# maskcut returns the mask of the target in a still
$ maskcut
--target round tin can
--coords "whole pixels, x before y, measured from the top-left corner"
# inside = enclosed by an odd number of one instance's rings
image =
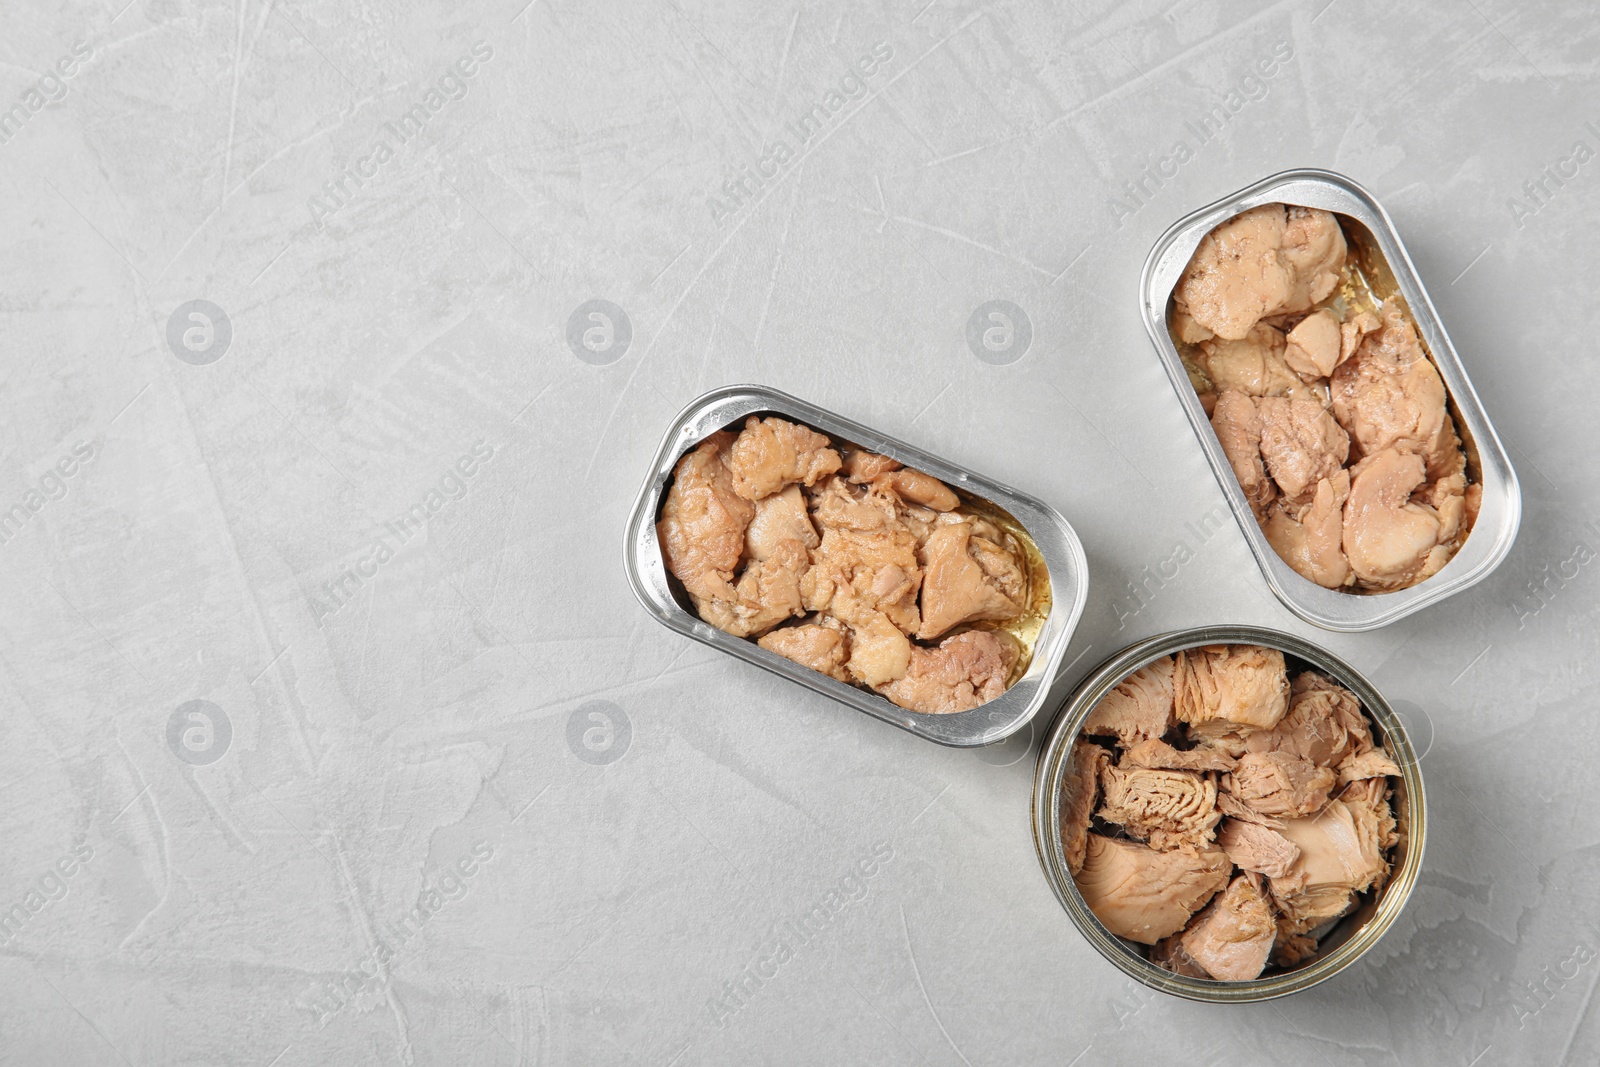
[[[1262,628],[1241,626],[1209,626],[1157,635],[1137,643],[1112,656],[1079,685],[1052,723],[1038,758],[1032,807],[1034,838],[1041,865],[1053,891],[1082,934],[1108,961],[1148,987],[1186,999],[1214,1003],[1256,1002],[1303,991],[1346,968],[1372,947],[1395,922],[1413,891],[1422,865],[1426,823],[1424,787],[1417,757],[1399,717],[1377,689],[1357,671],[1331,653],[1294,635]],[[1399,840],[1393,849],[1391,877],[1377,897],[1365,899],[1320,940],[1316,956],[1291,970],[1239,982],[1205,980],[1174,974],[1147,960],[1142,947],[1111,934],[1087,907],[1067,867],[1062,843],[1059,796],[1068,754],[1089,712],[1125,677],[1163,656],[1209,644],[1252,644],[1276,649],[1324,673],[1356,696],[1374,728],[1374,738],[1402,771],[1391,797]]]

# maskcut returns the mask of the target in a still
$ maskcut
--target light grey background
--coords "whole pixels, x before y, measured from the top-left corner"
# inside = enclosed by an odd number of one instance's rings
[[[1600,821],[1593,808],[1598,585],[1594,226],[1600,221],[1600,24],[1583,3],[1091,2],[571,3],[9,2],[0,16],[0,107],[24,108],[0,150],[0,504],[27,517],[0,547],[0,909],[23,908],[0,952],[0,1061],[9,1064],[1019,1063],[1590,1064],[1600,1049]],[[1423,881],[1395,931],[1357,967],[1290,1001],[1238,1009],[1145,994],[1087,948],[1049,893],[1029,839],[1032,736],[992,752],[944,751],[660,629],[633,602],[620,567],[622,524],[663,426],[699,392],[741,380],[773,384],[1033,493],[1067,514],[1087,545],[1093,580],[1063,686],[1137,637],[1205,622],[1263,623],[1320,639],[1413,709],[1433,813]],[[1135,308],[1138,270],[1155,237],[1179,215],[1274,171],[1304,164],[1339,169],[1371,187],[1393,215],[1521,475],[1526,515],[1514,553],[1479,587],[1375,634],[1324,635],[1297,621],[1265,589],[1144,334]],[[713,1006],[747,965],[768,970],[772,927],[826,899],[877,844],[892,852],[833,921],[729,1015]],[[968,349],[967,319],[987,300],[1015,302],[1033,327],[1028,352],[999,366]],[[197,298],[223,309],[233,336],[218,360],[196,367],[168,345],[169,317]],[[569,316],[592,298],[624,309],[633,339],[609,364],[568,346]],[[881,41],[892,52],[805,144],[790,128]],[[389,124],[420,102],[428,123],[381,164],[364,163]],[[782,138],[791,152],[745,203],[723,189]],[[1118,211],[1112,202],[1182,138],[1193,157]],[[455,98],[425,95],[477,41],[493,49]],[[44,105],[26,95],[78,41],[92,54]],[[201,720],[168,721],[190,700],[211,701],[232,729],[226,749]],[[1239,88],[1236,113],[1203,145],[1189,127]],[[319,208],[310,200],[354,165],[376,176]],[[403,939],[394,924],[443,886],[427,921]],[[1242,81],[1282,41],[1293,51],[1269,79]],[[1523,189],[1550,165],[1569,175],[1533,201]],[[492,455],[458,483],[447,476],[474,445]],[[391,525],[416,504],[429,518],[406,538]]]

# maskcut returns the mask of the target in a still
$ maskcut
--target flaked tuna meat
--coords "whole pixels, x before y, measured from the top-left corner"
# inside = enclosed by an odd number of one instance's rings
[[[1190,956],[1182,946],[1183,932],[1162,939],[1152,948],[1149,957],[1150,961],[1163,969],[1179,975],[1193,978],[1208,979],[1213,977]]]
[[[720,432],[712,435],[678,461],[657,528],[668,568],[696,601],[731,600],[735,596],[732,583],[744,550],[746,530],[756,512],[752,504],[735,493],[726,459],[726,451],[734,439],[732,433]]]
[[[1235,818],[1228,818],[1223,821],[1217,836],[1217,843],[1228,855],[1231,861],[1240,868],[1282,880],[1290,879],[1300,854],[1299,847],[1276,830],[1266,826]]]
[[[1292,680],[1289,711],[1273,729],[1251,733],[1243,742],[1245,750],[1252,752],[1284,752],[1309,761],[1321,767],[1336,768],[1351,757],[1372,750],[1373,744],[1370,729],[1354,695],[1314,672],[1304,671]]]
[[[1392,814],[1385,817],[1386,800],[1373,801],[1367,791],[1361,791],[1359,796],[1330,800],[1317,815],[1286,820],[1280,832],[1300,848],[1299,868],[1305,882],[1298,889],[1272,882],[1272,894],[1281,914],[1290,921],[1293,932],[1305,933],[1346,912],[1353,904],[1355,894],[1366,890],[1387,876],[1389,866],[1383,850],[1393,844],[1394,826]]]
[[[1285,228],[1281,256],[1291,272],[1292,281],[1289,294],[1280,312],[1292,313],[1306,310],[1331,295],[1339,283],[1347,252],[1347,243],[1337,218],[1327,210],[1291,205],[1286,207]]]
[[[1400,775],[1402,771],[1382,749],[1374,749],[1357,756],[1351,756],[1337,767],[1338,784],[1342,786],[1356,781]]]
[[[1369,750],[1374,744],[1370,726],[1355,695],[1347,689],[1318,672],[1308,670],[1297,674],[1291,682],[1291,703],[1311,699],[1314,694],[1327,694],[1327,714],[1342,727],[1346,741],[1345,749],[1353,754]],[[1326,758],[1307,755],[1320,763],[1339,760],[1340,746],[1335,746]]]
[[[833,609],[836,591],[846,586],[871,610],[882,613],[905,634],[915,633],[921,623],[918,599],[923,579],[916,538],[896,512],[896,501],[888,496],[857,492],[842,479],[831,477],[816,496],[814,513],[823,527],[820,543],[811,554],[812,565],[803,578],[801,588],[806,610],[841,614]]]
[[[727,456],[734,436],[725,432],[714,434],[678,461],[657,528],[667,568],[682,582],[701,618],[738,637],[757,635],[799,613],[798,582],[809,566],[809,546],[817,539],[801,505],[797,520],[791,505],[799,498],[780,497],[761,508],[735,494]],[[735,583],[735,576],[748,555],[750,559]]]
[[[1397,843],[1396,823],[1390,803],[1392,787],[1387,779],[1367,778],[1353,782],[1341,791],[1338,798],[1353,810],[1359,807],[1373,813],[1377,826],[1377,836],[1380,849],[1386,849]]]
[[[1321,690],[1340,694],[1349,707],[1359,714],[1359,703],[1351,692],[1343,686],[1314,670],[1305,670],[1295,675],[1291,682],[1291,693],[1297,695],[1308,692]],[[1366,735],[1370,739],[1370,729]]]
[[[1181,937],[1183,951],[1213,978],[1225,981],[1247,981],[1259,977],[1265,966],[1278,932],[1272,909],[1256,881],[1249,875],[1240,875],[1196,917]]]
[[[1238,482],[1258,521],[1264,521],[1268,507],[1277,496],[1277,485],[1267,474],[1261,450],[1262,423],[1254,401],[1248,394],[1230,388],[1217,396],[1211,417],[1211,424]]]
[[[745,500],[757,501],[793,483],[813,486],[822,478],[838,470],[842,461],[827,437],[805,426],[775,417],[762,419],[752,415],[730,450],[729,459],[734,491]]]
[[[753,517],[745,531],[746,565],[730,595],[724,593],[714,598],[695,598],[700,616],[719,628],[738,637],[757,636],[792,617],[804,614],[800,583],[810,567],[810,551],[819,540],[806,512],[804,498],[796,485],[756,501]]]
[[[1217,785],[1210,777],[1188,772],[1111,765],[1103,768],[1101,774],[1103,801],[1098,814],[1101,819],[1120,826],[1131,836],[1144,840],[1157,850],[1204,847],[1214,839],[1216,826],[1221,817],[1216,808]]]
[[[1195,357],[1217,392],[1238,391],[1254,398],[1285,397],[1326,403],[1325,388],[1310,385],[1290,368],[1284,357],[1286,342],[1282,332],[1264,322],[1253,327],[1244,338],[1236,340],[1216,339],[1200,343]]]
[[[908,469],[900,469],[889,473],[882,474],[872,480],[872,484],[894,490],[903,500],[940,512],[950,512],[960,505],[960,498],[939,480],[922,472]]]
[[[1311,382],[1319,378],[1326,378],[1341,361],[1341,323],[1337,314],[1327,308],[1309,314],[1287,333],[1284,360],[1304,381]]]
[[[1351,492],[1345,507],[1342,540],[1346,557],[1359,582],[1367,589],[1384,590],[1405,587],[1419,579],[1440,539],[1442,527],[1439,512],[1424,504],[1412,502],[1412,494],[1425,480],[1424,459],[1414,453],[1389,448],[1369,454],[1351,469]]]
[[[895,681],[878,687],[880,692],[900,707],[929,714],[945,714],[970,710],[1002,695],[1019,654],[1017,643],[1008,634],[973,630],[947,637],[934,649],[912,646],[907,671]]]
[[[804,544],[796,540],[786,540],[776,543],[765,558],[749,562],[740,577],[731,599],[696,601],[700,616],[717,627],[737,637],[759,636],[790,618],[806,614],[800,587],[802,578],[809,569],[809,557]]]
[[[1174,682],[1175,713],[1178,720],[1192,725],[1217,720],[1258,728],[1271,728],[1282,718],[1288,707],[1289,686],[1283,654],[1277,650],[1245,645],[1210,645],[1179,652],[1175,659]]]
[[[1088,842],[1089,827],[1098,796],[1100,775],[1103,768],[1110,765],[1111,757],[1106,749],[1091,742],[1079,740],[1074,743],[1063,775],[1060,814],[1063,849],[1069,872],[1075,877],[1083,866]]]
[[[851,449],[843,455],[842,471],[851,482],[863,484],[872,482],[881,475],[901,469],[901,464],[892,458],[860,449]]]
[[[1343,510],[1350,493],[1350,472],[1342,469],[1316,482],[1309,504],[1295,504],[1285,501],[1269,510],[1262,528],[1267,540],[1279,557],[1300,575],[1325,588],[1340,589],[1353,579],[1343,547]]]
[[[1186,730],[1189,738],[1195,742],[1198,749],[1222,754],[1235,761],[1247,751],[1247,738],[1258,731],[1254,728],[1220,719],[1215,719],[1187,726]]]
[[[1199,326],[1224,338],[1242,338],[1261,318],[1280,309],[1289,296],[1292,278],[1280,254],[1286,220],[1282,204],[1268,204],[1243,212],[1210,231],[1202,239],[1174,291],[1174,302]]]
[[[1391,867],[1385,856],[1399,841],[1396,817],[1390,800],[1392,789],[1387,778],[1373,778],[1358,779],[1342,789],[1339,798],[1349,810],[1362,841],[1370,837],[1376,840],[1380,868],[1370,887],[1374,891],[1380,891],[1391,875]]]
[[[835,475],[823,479],[810,492],[812,516],[817,525],[825,531],[830,528],[862,532],[896,531],[907,529],[903,517],[903,502],[891,490],[876,484],[861,485],[841,476]]]
[[[1440,526],[1438,537],[1441,546],[1453,540],[1462,527],[1466,511],[1465,493],[1467,488],[1464,474],[1457,473],[1426,484],[1412,494],[1412,502],[1422,504],[1431,509],[1438,517]]]
[[[1281,829],[1284,820],[1276,817],[1263,814],[1247,806],[1230,793],[1219,789],[1217,800],[1218,810],[1229,819],[1250,823],[1274,829]]]
[[[874,688],[879,688],[904,678],[912,661],[913,646],[903,630],[868,597],[861,596],[850,582],[836,582],[828,602],[828,612],[850,630],[849,655],[845,665],[853,681]]]
[[[934,639],[960,624],[978,621],[1003,621],[1021,616],[1027,586],[1013,541],[991,524],[962,521],[937,525],[928,536],[921,550],[925,566],[921,592],[921,624],[916,636],[924,641]]]
[[[1198,324],[1181,304],[1174,303],[1171,309],[1171,329],[1183,343],[1192,345],[1211,338],[1215,336],[1212,331]]]
[[[1173,723],[1174,691],[1174,658],[1162,657],[1135,672],[1115,686],[1088,715],[1082,729],[1085,734],[1096,736],[1116,736],[1124,746],[1130,746],[1142,739],[1156,739],[1165,734]]]
[[[1340,349],[1338,362],[1342,363],[1354,355],[1367,335],[1380,329],[1382,324],[1375,315],[1367,311],[1360,311],[1347,318],[1340,326]]]
[[[1466,475],[1466,458],[1462,443],[1456,431],[1452,417],[1446,412],[1438,430],[1428,443],[1425,451],[1426,475],[1431,483],[1456,475]]]
[[[1285,892],[1285,887],[1269,883],[1272,893],[1272,901],[1279,914],[1280,934],[1309,934],[1350,912],[1356,906],[1357,898],[1355,892],[1340,884],[1309,885],[1291,892]],[[1303,875],[1295,884],[1303,884]]]
[[[1337,220],[1327,211],[1268,203],[1241,213],[1210,231],[1200,243],[1174,291],[1174,300],[1197,324],[1223,338],[1239,339],[1263,317],[1305,311],[1334,291],[1344,262],[1347,246]]]
[[[1273,478],[1286,501],[1298,504],[1311,503],[1320,482],[1340,474],[1349,453],[1349,437],[1321,402],[1268,397],[1255,401],[1261,427],[1260,447],[1266,470]]]
[[[1446,393],[1440,376],[1423,351],[1415,331],[1396,302],[1384,305],[1382,329],[1365,337],[1356,353],[1333,372],[1329,384],[1333,414],[1349,433],[1360,455],[1366,456],[1389,448],[1424,456],[1441,428],[1445,415]]]
[[[806,502],[798,485],[792,485],[755,503],[754,515],[746,531],[746,554],[750,559],[764,560],[775,554],[784,541],[797,541],[808,551],[818,546],[820,539],[806,509]]]
[[[1180,750],[1162,740],[1155,738],[1146,738],[1127,748],[1121,760],[1122,766],[1193,771],[1231,771],[1236,763],[1235,759],[1218,750],[1202,748]]]
[[[1090,833],[1084,865],[1074,880],[1087,906],[1111,933],[1148,946],[1184,928],[1191,916],[1228,883],[1231,866],[1224,852],[1211,846],[1197,851],[1179,850],[1160,852],[1138,843]]]
[[[852,682],[852,677],[846,668],[850,656],[849,630],[828,617],[822,617],[828,621],[821,623],[808,623],[774,630],[761,637],[758,642],[760,646],[802,665],[846,683]]]
[[[996,584],[1010,598],[1020,603],[1026,599],[1027,583],[1021,546],[1013,535],[988,519],[978,516],[957,516],[945,514],[937,516],[937,522],[942,525],[958,522],[971,525],[972,531],[969,552],[979,563],[987,578]]]
[[[1275,816],[1297,816],[1308,815],[1321,809],[1337,782],[1336,772],[1289,753],[1277,752],[1248,752],[1239,759],[1233,772],[1223,779],[1224,788],[1245,805],[1263,814]]]

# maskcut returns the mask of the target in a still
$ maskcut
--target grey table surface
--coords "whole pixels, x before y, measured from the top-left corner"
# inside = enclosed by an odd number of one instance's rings
[[[9,1064],[1029,1063],[1592,1064],[1600,1057],[1600,823],[1593,800],[1599,530],[1593,230],[1600,221],[1600,18],[1578,3],[1215,2],[609,3],[9,2],[0,16],[0,396],[0,581],[0,1061]],[[1312,637],[1356,664],[1404,708],[1422,746],[1432,819],[1422,882],[1396,928],[1363,961],[1316,989],[1273,1004],[1221,1009],[1143,992],[1083,943],[1046,887],[1029,838],[1031,762],[1047,720],[995,750],[943,750],[661,629],[632,600],[621,566],[623,521],[664,426],[699,392],[745,380],[775,385],[1039,496],[1069,517],[1086,543],[1093,580],[1060,692],[1135,638],[1208,622],[1260,623]],[[1393,215],[1521,475],[1525,521],[1512,555],[1481,585],[1377,633],[1323,634],[1284,611],[1259,577],[1136,314],[1137,273],[1156,236],[1181,214],[1272,172],[1307,164],[1343,171],[1371,188]],[[1021,308],[1010,349],[978,359],[967,322],[993,299]],[[828,917],[802,939],[790,922],[817,907]]]

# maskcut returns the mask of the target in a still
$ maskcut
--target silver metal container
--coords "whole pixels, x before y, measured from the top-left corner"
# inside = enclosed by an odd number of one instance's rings
[[[1043,705],[1086,601],[1087,565],[1081,542],[1068,522],[1052,508],[1005,485],[958,468],[937,457],[777,390],[744,384],[717,389],[695,400],[672,421],[651,465],[628,522],[624,564],[631,587],[645,608],[666,627],[794,681],[862,712],[943,745],[972,748],[997,742],[1025,726]],[[892,458],[942,480],[966,502],[989,503],[1014,519],[1029,535],[1047,570],[1051,607],[1034,642],[1031,662],[1023,675],[998,698],[967,712],[935,715],[907,711],[876,694],[836,680],[720,630],[699,618],[667,569],[656,530],[661,504],[679,458],[717,430],[739,427],[747,416],[775,414],[807,425],[833,438]]]
[[[1157,242],[1146,261],[1140,285],[1144,323],[1239,525],[1271,589],[1290,610],[1310,623],[1335,631],[1362,631],[1384,626],[1481,581],[1507,556],[1520,522],[1521,498],[1517,477],[1444,328],[1388,215],[1368,192],[1349,178],[1327,171],[1307,169],[1280,173],[1194,212],[1176,223]],[[1256,521],[1186,371],[1167,324],[1168,299],[1201,239],[1217,225],[1250,208],[1274,202],[1328,210],[1341,216],[1347,232],[1381,258],[1412,315],[1420,335],[1448,391],[1448,406],[1466,450],[1469,475],[1483,487],[1482,505],[1476,523],[1459,551],[1439,573],[1408,589],[1370,595],[1326,589],[1302,577],[1277,556]]]
[[[1079,930],[1106,959],[1146,986],[1187,999],[1216,1003],[1259,1002],[1302,991],[1345,969],[1373,946],[1396,921],[1417,882],[1423,859],[1426,824],[1425,795],[1417,757],[1397,714],[1373,685],[1341,659],[1291,634],[1255,627],[1211,626],[1158,635],[1125,648],[1101,665],[1078,686],[1049,729],[1037,763],[1032,810],[1035,845],[1048,882]],[[1212,981],[1181,976],[1158,967],[1146,958],[1147,947],[1114,936],[1098,921],[1081,896],[1067,866],[1062,843],[1059,796],[1068,755],[1089,712],[1125,677],[1159,658],[1184,649],[1219,643],[1253,644],[1277,649],[1324,673],[1356,696],[1374,727],[1374,738],[1403,771],[1392,795],[1398,836],[1390,879],[1380,893],[1365,900],[1321,939],[1316,957],[1294,969],[1243,982]]]

